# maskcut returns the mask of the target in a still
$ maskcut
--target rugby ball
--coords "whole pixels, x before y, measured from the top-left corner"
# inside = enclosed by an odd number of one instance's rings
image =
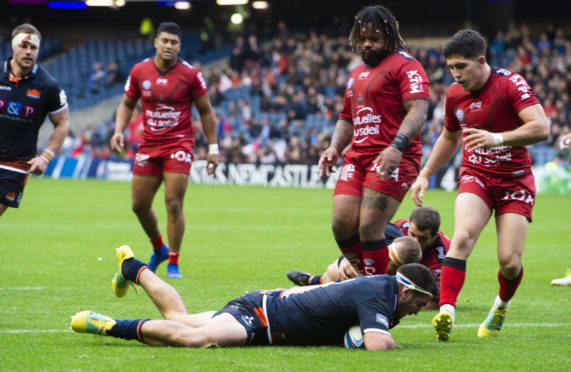
[[[363,334],[361,333],[361,329],[359,325],[352,325],[346,332],[344,336],[344,346],[348,349],[364,349],[365,347],[363,338]]]

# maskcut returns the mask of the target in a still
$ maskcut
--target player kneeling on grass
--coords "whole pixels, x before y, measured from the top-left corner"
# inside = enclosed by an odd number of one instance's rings
[[[339,283],[297,288],[300,292],[286,297],[275,297],[262,294],[247,294],[228,303],[222,310],[188,314],[182,299],[175,289],[156,275],[143,263],[136,259],[128,245],[116,249],[120,268],[113,282],[114,293],[120,297],[126,294],[130,284],[142,286],[166,320],[118,320],[89,311],[83,311],[72,317],[71,327],[75,332],[105,335],[129,340],[134,339],[152,346],[207,347],[213,345],[224,347],[254,345],[341,345],[346,331],[354,324],[360,324],[367,350],[388,350],[396,347],[388,329],[395,326],[401,318],[409,314],[415,314],[437,294],[438,290],[430,270],[419,264],[409,264],[401,266],[395,276],[383,275],[356,278]]]

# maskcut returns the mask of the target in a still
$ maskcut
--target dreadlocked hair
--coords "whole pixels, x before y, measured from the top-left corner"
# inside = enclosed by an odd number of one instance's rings
[[[405,42],[399,31],[399,26],[398,22],[390,10],[383,6],[377,5],[363,8],[356,16],[352,29],[349,36],[349,43],[356,52],[358,45],[362,30],[367,24],[371,24],[374,29],[383,31],[384,36],[384,49],[389,52],[394,52],[398,49],[404,47]]]

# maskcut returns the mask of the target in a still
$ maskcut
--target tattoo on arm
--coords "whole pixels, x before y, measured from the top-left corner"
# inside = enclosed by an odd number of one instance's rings
[[[398,133],[405,135],[409,140],[409,142],[417,136],[421,129],[427,117],[428,108],[429,104],[428,100],[419,99],[415,100],[406,101],[404,104],[407,113],[401,124],[400,128]]]
[[[331,143],[331,145],[335,147],[340,152],[344,150],[350,143],[352,139],[353,135],[353,124],[343,120],[338,120],[336,126]]]

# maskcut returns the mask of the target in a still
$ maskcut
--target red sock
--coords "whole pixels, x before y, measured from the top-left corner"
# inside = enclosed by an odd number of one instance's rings
[[[439,305],[449,304],[456,307],[456,302],[458,295],[464,284],[466,273],[466,261],[449,257],[445,257],[442,266],[440,282],[440,298]]]
[[[523,275],[523,267],[522,265],[519,275],[515,279],[509,280],[503,277],[500,271],[498,271],[498,280],[500,285],[499,292],[499,296],[501,300],[506,302],[510,300],[514,295],[518,287],[521,282]]]
[[[382,238],[381,240],[369,242],[362,242],[362,249],[363,261],[366,275],[375,275],[386,274],[387,270],[387,266],[389,261],[389,255],[386,240]]]
[[[149,239],[153,247],[153,250],[156,251],[160,250],[164,244],[161,233],[158,237],[153,239]]]
[[[178,261],[180,254],[181,253],[169,252],[169,264],[171,264],[178,265]]]
[[[358,233],[351,238],[347,240],[341,241],[337,240],[338,247],[343,254],[349,261],[357,270],[360,274],[364,275],[364,269],[362,253],[362,248],[360,239]]]

